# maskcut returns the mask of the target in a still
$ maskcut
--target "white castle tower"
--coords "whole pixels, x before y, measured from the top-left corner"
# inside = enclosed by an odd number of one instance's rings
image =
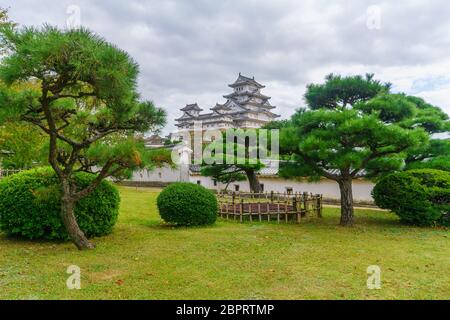
[[[261,89],[266,88],[254,80],[254,78],[245,77],[239,73],[237,80],[232,84],[228,85],[234,92],[224,96],[227,100],[224,104],[217,104],[209,110],[213,112],[201,114],[202,110],[197,103],[189,104],[182,108],[183,114],[180,118],[176,119],[177,123],[176,125],[180,131],[190,131],[194,129],[194,121],[202,121],[203,130],[225,130],[231,128],[240,128],[244,129],[253,128],[259,128],[265,124],[279,117],[280,116],[270,111],[276,107],[271,105],[269,101],[271,97],[266,96],[261,93]]]

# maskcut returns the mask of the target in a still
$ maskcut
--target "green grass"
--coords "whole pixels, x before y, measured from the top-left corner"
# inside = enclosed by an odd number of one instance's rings
[[[350,228],[338,227],[339,208],[325,208],[323,219],[313,218],[304,220],[301,224],[251,223],[242,224],[220,220],[215,226],[202,228],[170,228],[161,223],[155,205],[158,190],[121,188],[122,201],[120,219],[112,235],[94,240],[98,247],[94,251],[80,252],[70,243],[57,243],[14,240],[0,234],[0,299],[397,299],[450,299],[450,235],[449,230],[400,226],[395,216],[384,211],[356,210],[357,226]],[[382,272],[382,289],[369,291],[366,286],[366,268],[370,265],[380,265]],[[67,290],[66,285],[68,265],[77,265],[82,269],[82,290]]]

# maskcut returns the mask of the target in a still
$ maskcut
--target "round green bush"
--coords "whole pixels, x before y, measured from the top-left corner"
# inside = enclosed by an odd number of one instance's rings
[[[165,188],[159,195],[157,199],[157,205],[162,219],[168,223],[184,226],[188,226],[209,225],[214,223],[217,219],[218,209],[217,199],[213,193],[205,188],[199,185],[191,183],[174,183]]]
[[[69,237],[61,220],[60,213],[61,202],[60,197],[61,193],[57,177],[51,168],[41,168],[23,172],[0,180],[0,230],[9,235],[23,237],[29,239],[68,240]],[[117,220],[118,216],[120,199],[118,191],[109,181],[103,181],[92,193],[78,202],[75,207],[75,216],[80,227],[87,237],[102,236],[110,233]],[[75,180],[78,188],[83,188],[87,186],[95,179],[95,175],[86,173],[76,173]]]
[[[424,226],[439,225],[450,226],[450,172],[431,169],[417,169],[391,174],[384,177],[377,183],[373,190],[372,194],[377,205],[382,208],[390,210],[399,216],[403,223]]]

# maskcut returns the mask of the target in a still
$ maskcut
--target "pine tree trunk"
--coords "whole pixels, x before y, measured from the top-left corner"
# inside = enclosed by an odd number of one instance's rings
[[[79,227],[74,212],[75,202],[68,193],[68,187],[63,187],[63,195],[61,205],[61,218],[64,225],[72,241],[77,247],[80,250],[92,249],[95,248],[95,245],[89,241],[83,232]]]
[[[247,179],[248,177],[251,192],[256,193],[260,193],[261,191],[261,186],[258,178],[254,170],[248,170],[246,171]]]
[[[349,178],[338,181],[340,190],[341,200],[341,215],[340,224],[343,226],[349,226],[353,225],[354,221],[353,197],[352,190],[352,178]]]

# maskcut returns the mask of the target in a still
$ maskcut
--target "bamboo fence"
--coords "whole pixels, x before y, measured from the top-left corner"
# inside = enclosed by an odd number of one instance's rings
[[[279,223],[282,221],[287,223],[290,222],[300,223],[303,217],[311,215],[317,215],[317,217],[322,217],[322,195],[307,193],[291,193],[267,192],[263,193],[225,192],[221,191],[217,195],[219,210],[219,215],[223,218],[227,219],[239,220],[241,223],[245,221],[271,221],[275,220]]]

